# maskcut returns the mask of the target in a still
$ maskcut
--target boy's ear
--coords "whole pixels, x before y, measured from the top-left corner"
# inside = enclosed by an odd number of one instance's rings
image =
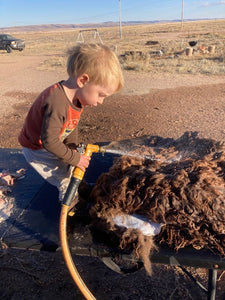
[[[77,77],[77,84],[79,88],[85,87],[84,86],[85,84],[89,82],[89,78],[88,74],[85,74],[85,73]]]

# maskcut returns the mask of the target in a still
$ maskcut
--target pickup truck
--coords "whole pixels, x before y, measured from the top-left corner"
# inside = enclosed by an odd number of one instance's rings
[[[23,40],[15,38],[12,36],[8,34],[0,34],[0,50],[5,50],[9,53],[13,51],[11,50],[17,50],[22,51],[25,47],[25,42]]]

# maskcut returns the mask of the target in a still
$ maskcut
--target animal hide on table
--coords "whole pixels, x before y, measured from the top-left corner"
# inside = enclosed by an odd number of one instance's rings
[[[144,137],[145,144],[135,150],[137,157],[131,156],[124,156],[117,158],[108,173],[101,174],[91,194],[91,199],[95,203],[90,212],[95,227],[117,237],[122,249],[133,249],[135,254],[143,259],[147,272],[151,272],[149,257],[150,251],[156,248],[155,244],[162,244],[173,248],[177,251],[181,248],[192,245],[196,249],[207,248],[223,256],[225,255],[225,143],[207,139],[199,138],[197,134],[192,132],[187,132],[176,140],[157,137]],[[121,227],[112,222],[112,217],[123,214],[141,215],[156,223],[164,223],[159,234],[155,236],[144,236],[140,230]],[[149,155],[150,159],[141,159],[142,154]]]

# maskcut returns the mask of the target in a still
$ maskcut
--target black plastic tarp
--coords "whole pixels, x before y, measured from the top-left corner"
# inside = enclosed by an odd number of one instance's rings
[[[16,181],[12,188],[12,192],[10,196],[13,200],[13,207],[12,212],[8,219],[0,223],[0,241],[10,247],[34,250],[46,250],[51,251],[60,250],[60,245],[58,228],[59,228],[60,205],[58,198],[58,192],[55,187],[47,183],[26,163],[21,150],[15,149],[0,149],[0,171],[5,170],[15,171],[21,168],[26,168],[26,173],[25,178]],[[111,248],[107,245],[95,240],[85,219],[79,216],[75,221],[73,239],[69,240],[70,247],[72,252],[78,255],[98,256],[99,258],[118,255],[128,260],[134,260],[132,253],[121,252],[117,249]],[[220,269],[225,269],[225,259],[206,250],[199,251],[191,249],[181,249],[177,254],[171,249],[161,249],[152,255],[151,260],[153,262],[174,265],[181,265],[211,268],[217,267]],[[93,154],[90,165],[85,174],[85,180],[90,184],[94,184],[101,173],[106,172],[112,164],[115,156],[108,154],[103,155],[99,154]]]

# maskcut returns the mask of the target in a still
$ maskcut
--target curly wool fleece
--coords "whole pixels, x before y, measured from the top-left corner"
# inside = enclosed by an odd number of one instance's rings
[[[108,173],[101,174],[91,194],[92,201],[95,203],[90,212],[94,225],[101,230],[113,233],[119,240],[119,244],[122,249],[133,249],[135,255],[142,258],[147,271],[151,274],[151,266],[149,260],[150,252],[156,248],[155,243],[172,247],[177,251],[181,248],[192,245],[195,249],[207,248],[221,255],[225,256],[225,143],[212,140],[199,138],[197,134],[192,132],[187,132],[177,140],[155,137],[148,137],[144,147],[136,150],[138,158],[130,156],[123,156],[115,160]],[[161,229],[160,233],[155,236],[144,236],[140,230],[118,226],[112,221],[112,217],[123,214],[146,216],[152,222],[165,224]],[[154,160],[145,160],[140,158],[140,152],[158,157]],[[179,159],[168,159],[168,157],[173,158],[179,157]]]

